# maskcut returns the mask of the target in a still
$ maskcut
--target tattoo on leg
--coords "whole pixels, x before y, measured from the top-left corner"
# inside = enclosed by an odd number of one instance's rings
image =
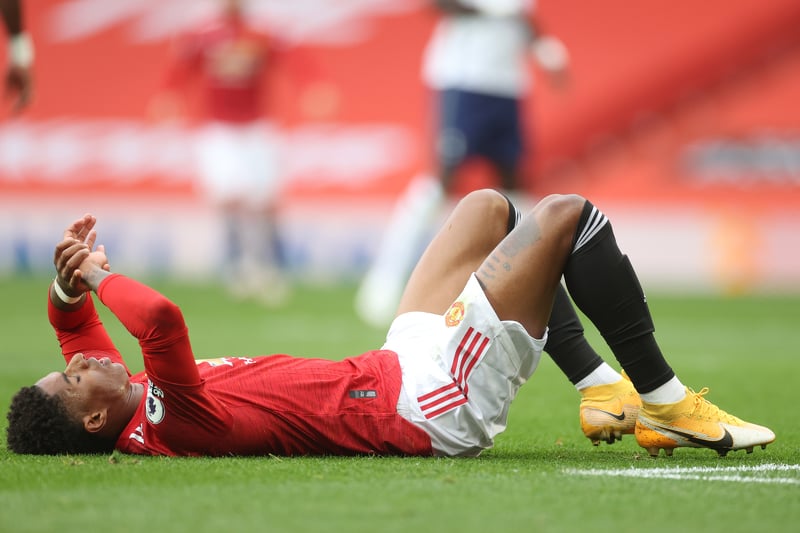
[[[495,255],[491,254],[490,256],[486,258],[479,269],[479,273],[484,277],[490,279],[496,278],[495,274],[497,269],[493,263],[499,262]]]
[[[511,271],[512,268],[510,260],[512,259],[525,248],[529,247],[541,239],[541,230],[534,217],[530,216],[524,219],[509,235],[504,238],[495,250],[485,259],[478,271],[484,276],[491,279],[495,278],[499,267],[506,271]]]
[[[508,272],[511,266],[501,260],[494,252],[484,260],[479,271],[484,277],[491,279],[495,279],[499,266]]]

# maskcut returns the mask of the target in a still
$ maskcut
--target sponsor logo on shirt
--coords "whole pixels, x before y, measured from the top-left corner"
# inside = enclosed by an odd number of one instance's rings
[[[152,383],[152,381],[148,380],[148,391],[145,405],[146,417],[150,423],[156,425],[163,421],[165,414],[165,410],[163,402],[164,395],[163,391]]]

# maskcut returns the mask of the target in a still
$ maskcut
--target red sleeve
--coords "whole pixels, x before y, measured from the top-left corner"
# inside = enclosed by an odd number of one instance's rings
[[[201,383],[188,336],[188,331],[179,307],[157,291],[134,280],[118,274],[113,274],[101,282],[97,292],[100,299],[117,317],[130,333],[138,339],[142,352],[146,373],[164,382],[183,385],[197,385]]]
[[[76,310],[68,311],[61,310],[54,306],[50,298],[48,289],[48,318],[55,331],[63,355],[67,363],[78,353],[82,353],[88,357],[108,357],[116,362],[125,363],[106,331],[96,311],[92,297],[88,294],[82,306]]]

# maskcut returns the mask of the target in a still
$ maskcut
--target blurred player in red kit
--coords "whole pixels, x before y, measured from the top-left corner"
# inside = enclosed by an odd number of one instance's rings
[[[253,298],[265,304],[276,305],[284,302],[289,290],[288,282],[281,268],[276,210],[282,175],[280,136],[275,121],[268,117],[266,95],[270,76],[281,53],[276,38],[248,26],[245,7],[241,0],[223,0],[221,12],[192,31],[178,37],[174,44],[171,61],[163,87],[151,103],[150,114],[160,119],[184,115],[191,100],[191,89],[199,89],[204,124],[197,138],[196,151],[197,168],[206,197],[220,210],[225,226],[225,242],[228,248],[224,253],[223,277],[233,294],[242,298]]]

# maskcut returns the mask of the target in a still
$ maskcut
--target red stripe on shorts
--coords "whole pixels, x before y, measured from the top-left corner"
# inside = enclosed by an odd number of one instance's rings
[[[455,378],[453,382],[438,388],[417,398],[421,409],[425,417],[429,419],[444,413],[466,403],[468,399],[467,394],[467,381],[472,371],[489,344],[490,339],[470,326],[460,341],[451,366],[451,375]]]

